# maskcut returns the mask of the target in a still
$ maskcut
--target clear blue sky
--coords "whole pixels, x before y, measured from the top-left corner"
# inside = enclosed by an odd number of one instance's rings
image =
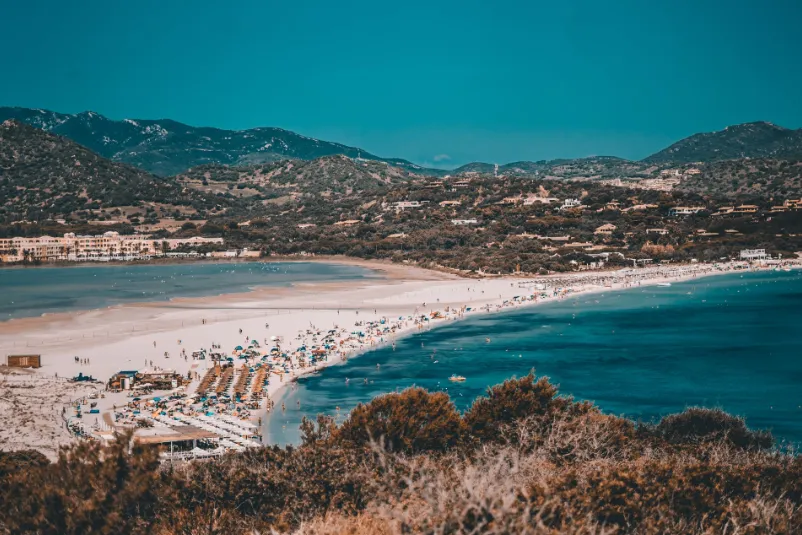
[[[63,112],[96,111],[113,118],[172,118],[186,123],[234,129],[275,125],[308,135],[359,146],[382,156],[396,156],[446,167],[476,160],[495,162],[609,154],[639,159],[688,134],[760,119],[799,129],[802,121],[802,0],[590,0],[584,1],[440,0],[385,2],[378,0],[191,0],[0,0],[0,47],[3,51],[0,104],[44,108]]]

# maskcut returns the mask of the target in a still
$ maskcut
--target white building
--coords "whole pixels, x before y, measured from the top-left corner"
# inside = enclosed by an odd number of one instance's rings
[[[422,201],[399,201],[391,204],[391,207],[397,211],[401,211],[406,209],[415,208],[421,208],[426,201],[420,202]]]
[[[769,259],[765,249],[756,249],[748,250],[750,249],[740,250],[739,258],[742,260],[752,261],[757,260],[765,260]]]
[[[702,212],[707,208],[697,206],[691,207],[677,206],[669,209],[669,215],[676,216],[682,216],[693,215]]]
[[[477,219],[452,219],[451,222],[452,224],[457,226],[472,225],[478,224],[478,223]]]
[[[566,199],[563,204],[558,210],[564,210],[582,208],[584,207],[579,199]]]
[[[153,239],[146,235],[121,235],[116,232],[111,231],[100,235],[86,236],[67,233],[62,237],[43,236],[35,238],[10,238],[0,239],[0,262],[19,262],[27,259],[40,262],[57,261],[108,261],[131,260],[160,256],[170,250],[174,250],[183,246],[194,247],[207,244],[223,244],[223,238],[212,238],[196,237],[181,239]]]

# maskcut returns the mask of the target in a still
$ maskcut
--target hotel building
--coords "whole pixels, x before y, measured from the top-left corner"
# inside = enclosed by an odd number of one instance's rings
[[[107,232],[101,235],[85,236],[67,233],[62,237],[45,236],[33,238],[18,237],[14,238],[0,238],[0,262],[19,262],[26,259],[43,262],[54,261],[111,261],[145,259],[162,255],[183,246],[194,247],[210,244],[223,245],[223,238],[209,238],[199,237],[171,239],[153,239],[146,235],[121,235],[116,232]]]

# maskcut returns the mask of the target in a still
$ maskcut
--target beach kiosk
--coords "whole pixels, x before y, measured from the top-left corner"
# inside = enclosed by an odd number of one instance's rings
[[[24,368],[41,368],[41,355],[7,355],[7,364],[9,367]]]

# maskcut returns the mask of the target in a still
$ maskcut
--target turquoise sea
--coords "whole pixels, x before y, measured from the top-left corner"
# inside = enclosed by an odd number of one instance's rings
[[[771,429],[781,441],[802,444],[802,274],[795,272],[748,273],[703,278],[666,287],[648,287],[573,298],[561,302],[476,317],[446,324],[399,340],[394,350],[387,346],[299,380],[293,389],[286,389],[273,414],[267,419],[265,433],[268,443],[297,443],[301,417],[328,413],[341,421],[352,407],[375,396],[414,385],[433,390],[447,390],[461,411],[490,386],[513,376],[525,375],[532,368],[559,384],[562,393],[594,402],[605,411],[648,422],[690,406],[718,407],[745,417],[750,427]],[[463,384],[450,383],[447,378],[455,372],[468,378]]]
[[[43,267],[0,270],[0,321],[16,318],[38,316],[48,313],[95,309],[127,303],[163,301],[178,297],[199,297],[248,291],[254,287],[269,286],[287,286],[297,282],[352,280],[376,276],[376,272],[358,267],[338,264],[279,262],[250,262],[246,263],[193,263],[154,265],[116,265],[69,267]]]

